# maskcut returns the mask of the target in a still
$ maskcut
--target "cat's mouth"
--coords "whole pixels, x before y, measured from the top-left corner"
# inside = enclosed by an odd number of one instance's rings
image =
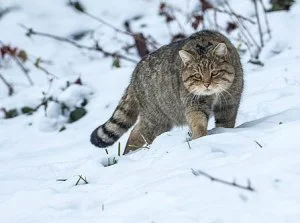
[[[211,95],[215,93],[216,92],[212,89],[206,89],[202,91],[204,95]]]
[[[215,90],[206,88],[207,89],[199,89],[193,92],[193,94],[201,96],[200,95],[206,96],[211,95],[216,93]]]

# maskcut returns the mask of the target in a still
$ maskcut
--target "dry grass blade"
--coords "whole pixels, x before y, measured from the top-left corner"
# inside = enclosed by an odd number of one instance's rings
[[[259,142],[255,140],[254,142],[261,148],[263,148],[263,147]]]
[[[78,175],[79,178],[78,179],[75,185],[75,186],[79,185],[79,184],[81,180],[86,184],[88,184],[88,182],[85,176],[83,179],[82,175]]]
[[[2,74],[0,74],[0,78],[7,87],[8,89],[8,95],[11,96],[14,92],[14,90],[11,84],[6,80]]]

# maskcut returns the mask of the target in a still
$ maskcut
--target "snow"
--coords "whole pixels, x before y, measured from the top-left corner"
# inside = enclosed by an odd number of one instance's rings
[[[133,222],[172,222],[245,223],[249,222],[297,223],[300,218],[300,137],[300,77],[299,73],[300,45],[297,37],[300,24],[300,3],[296,2],[291,11],[268,13],[273,36],[260,54],[265,66],[261,67],[246,63],[250,55],[244,54],[245,88],[235,129],[214,128],[212,119],[209,124],[210,130],[208,136],[186,143],[188,128],[177,128],[158,137],[151,146],[125,156],[118,157],[118,142],[106,151],[93,147],[88,140],[91,131],[109,118],[128,83],[135,65],[121,60],[121,69],[112,68],[112,60],[98,54],[78,50],[69,45],[40,37],[26,38],[20,23],[38,30],[63,35],[69,35],[78,30],[97,29],[96,35],[106,50],[120,49],[124,42],[132,42],[131,37],[123,36],[67,7],[65,1],[32,1],[13,0],[1,2],[1,6],[21,5],[20,9],[7,15],[0,20],[1,41],[23,48],[31,54],[53,62],[43,66],[60,78],[53,81],[53,87],[49,92],[48,77],[42,72],[29,65],[35,86],[31,87],[16,66],[8,65],[7,69],[0,71],[9,81],[14,83],[16,94],[9,98],[5,87],[0,81],[0,107],[21,109],[25,105],[36,106],[43,97],[42,92],[51,93],[72,107],[81,104],[83,98],[88,98],[87,115],[70,125],[57,112],[59,108],[54,104],[47,108],[47,118],[42,108],[32,115],[21,115],[12,119],[0,119],[0,206],[1,222],[20,222],[24,223],[47,222],[75,223],[80,222]],[[90,0],[83,2],[92,13],[109,21],[121,28],[123,20],[136,15],[144,15],[144,19],[133,25],[137,30],[141,22],[149,25],[141,31],[152,34],[162,44],[169,42],[169,35],[162,18],[157,16],[159,0],[137,0],[98,2]],[[203,171],[217,178],[247,186],[248,178],[256,191],[252,192],[215,182],[201,175],[195,176],[190,169]],[[253,15],[249,7],[236,0],[231,3],[245,16]],[[193,8],[197,1],[176,1],[171,3],[183,9]],[[84,85],[73,85],[65,90],[61,90],[66,82],[75,80],[80,76]],[[75,187],[79,175],[86,177],[88,185],[82,181]],[[122,150],[128,137],[127,133],[120,140]],[[116,164],[106,167],[109,158],[118,160]],[[63,123],[67,130],[60,132],[56,131]],[[80,43],[91,44],[91,40],[85,39]],[[131,57],[138,59],[134,48]],[[186,27],[186,31],[191,32],[190,28]]]

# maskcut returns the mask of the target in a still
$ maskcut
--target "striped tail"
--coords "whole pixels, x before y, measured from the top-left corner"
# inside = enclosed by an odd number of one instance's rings
[[[138,104],[130,86],[129,86],[125,92],[113,114],[109,120],[102,125],[97,128],[92,132],[90,140],[92,144],[98,147],[102,148],[110,146],[114,144],[130,127],[134,125],[138,117],[139,112],[138,109]]]

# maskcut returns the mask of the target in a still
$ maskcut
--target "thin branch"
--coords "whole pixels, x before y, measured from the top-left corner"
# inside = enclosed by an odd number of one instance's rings
[[[261,48],[249,30],[244,23],[243,20],[237,17],[236,18],[236,19],[238,23],[241,27],[240,28],[241,33],[247,40],[247,41],[251,43],[251,41],[249,41],[248,37],[249,35],[249,37],[257,48],[258,52],[253,56],[256,58],[258,58],[258,56],[261,50]],[[231,18],[234,12],[229,3],[227,0],[224,0],[224,2],[227,7],[232,14],[231,16]],[[243,30],[247,31],[246,32],[245,34]],[[247,36],[246,34],[247,32]]]
[[[257,59],[251,59],[247,62],[249,63],[260,66],[264,66],[264,63]]]
[[[260,148],[264,148],[263,147],[258,141],[254,140],[254,141]]]
[[[121,154],[121,143],[119,141],[118,146],[118,155],[120,158]]]
[[[80,49],[84,49],[92,51],[100,52],[105,56],[109,56],[114,57],[119,56],[121,59],[129,61],[135,63],[137,63],[137,61],[126,56],[118,54],[119,53],[113,53],[106,51],[97,44],[97,43],[93,46],[86,46],[78,43],[70,39],[63,37],[42,32],[36,31],[21,24],[20,26],[25,29],[27,30],[26,35],[29,37],[33,35],[45,37],[53,39],[59,41],[67,43],[76,47]]]
[[[57,79],[59,78],[55,75],[51,73],[45,68],[40,65],[40,63],[41,63],[43,62],[41,58],[40,57],[35,60],[37,61],[32,62],[34,61],[30,60],[35,67],[43,72],[48,76],[50,76],[50,78],[54,78]]]
[[[82,175],[79,175],[80,178],[87,184],[88,184],[88,182],[86,178],[86,175],[83,179]]]
[[[8,95],[11,96],[14,92],[14,90],[12,86],[4,77],[0,72],[0,78],[7,87],[8,89]]]
[[[79,177],[75,185],[76,187],[78,185],[81,179],[80,177]]]
[[[30,84],[30,85],[34,85],[34,83],[31,78],[29,74],[29,69],[24,66],[17,57],[12,57],[17,64],[23,72],[26,77],[28,80]]]
[[[252,0],[254,4],[256,18],[257,20],[259,33],[260,39],[261,47],[264,47],[263,35],[260,21],[258,10],[257,0]]]
[[[10,6],[12,7],[8,7],[3,9],[0,8],[1,9],[0,14],[0,19],[5,15],[13,11],[21,9],[17,6]]]
[[[224,180],[216,178],[202,171],[198,170],[191,169],[193,174],[196,176],[202,175],[208,178],[212,181],[218,182],[223,184],[238,188],[245,190],[252,191],[250,192],[255,192],[255,190],[252,186],[250,180],[248,180],[247,185],[248,186],[244,186],[236,183],[235,181],[231,182]]]
[[[262,0],[259,0],[264,12],[264,17],[267,29],[267,32],[269,36],[269,40],[270,39],[272,38],[271,31],[269,24],[268,18],[267,15],[267,10]]]
[[[251,19],[236,13],[233,11],[232,10],[228,11],[226,9],[222,10],[224,9],[220,9],[215,7],[213,9],[218,12],[230,15],[233,15],[237,18],[250,22],[252,24],[257,24]]]
[[[219,29],[217,21],[217,11],[214,7],[213,15],[215,27],[216,31],[217,30]]]
[[[237,18],[238,23],[239,23],[246,32],[254,44],[257,48],[258,50],[258,55],[261,50],[261,47],[260,47],[255,39],[249,30],[241,20]],[[255,57],[257,57],[256,55]]]
[[[119,33],[130,36],[134,38],[136,37],[136,34],[132,32],[123,30],[119,28],[118,28],[106,21],[101,18],[98,17],[90,13],[85,10],[76,10],[81,13],[82,13],[91,18],[112,29],[118,33]],[[146,40],[147,43],[151,45],[155,48],[157,47],[154,42]],[[69,4],[72,5],[72,1],[71,0]],[[142,38],[141,41],[144,41]]]
[[[78,175],[79,178],[78,179],[75,185],[75,186],[79,185],[79,183],[81,180],[85,182],[85,184],[88,184],[88,182],[85,176],[83,179],[82,175]]]
[[[189,149],[192,149],[188,138],[186,138],[186,141],[188,145]]]
[[[249,44],[249,42],[246,41],[241,38],[243,37],[239,34],[238,33],[239,38],[238,41],[240,41],[245,44],[250,54],[251,58],[255,57],[254,56],[253,52],[252,51],[251,47]],[[250,41],[250,43],[250,44],[252,43]]]
[[[168,5],[171,13],[171,15],[174,19],[178,26],[181,30],[181,32],[185,34],[186,33],[184,28],[177,18],[175,14],[175,9],[177,9],[173,6],[171,6],[170,4]],[[178,12],[178,9],[177,10]]]

